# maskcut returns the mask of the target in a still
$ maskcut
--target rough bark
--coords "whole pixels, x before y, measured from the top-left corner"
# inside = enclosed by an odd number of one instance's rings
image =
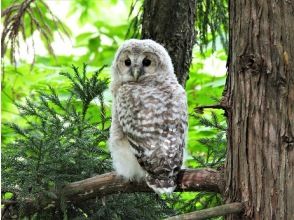
[[[28,214],[55,206],[61,198],[71,202],[77,203],[92,199],[99,197],[100,198],[104,196],[116,193],[148,192],[154,192],[146,184],[145,182],[131,182],[127,181],[120,176],[117,176],[115,172],[112,172],[101,175],[68,184],[59,191],[53,192],[51,198],[41,195],[35,200],[28,199],[24,207],[25,213]],[[224,187],[223,175],[219,172],[211,169],[196,169],[192,170],[181,170],[178,177],[178,186],[175,191],[181,192],[182,191],[199,191],[216,192],[221,193]],[[5,206],[17,205],[17,201],[5,201]]]
[[[195,42],[195,33],[194,24],[195,20],[196,0],[180,0],[182,1],[174,0],[144,0],[144,10],[142,26],[142,38],[147,39],[152,39],[162,44],[168,51],[172,60],[177,78],[180,84],[184,86],[186,81],[188,78],[188,71],[191,63],[193,46]]]
[[[147,186],[144,182],[133,182],[125,181],[122,177],[118,176],[113,172],[97,176],[84,180],[68,184],[63,190],[63,194],[71,201],[82,201],[115,193],[145,192],[152,192],[152,189]],[[175,191],[198,191],[221,192],[224,183],[220,173],[214,170],[210,169],[202,169],[196,170],[181,170],[178,177],[178,186]]]
[[[230,26],[229,73],[227,81],[225,99],[229,108],[227,112],[228,116],[228,143],[226,169],[225,173],[227,202],[239,201],[246,202],[245,213],[241,215],[231,215],[225,219],[294,219],[294,153],[293,149],[294,143],[294,24],[294,1],[255,0],[251,1],[230,0]]]

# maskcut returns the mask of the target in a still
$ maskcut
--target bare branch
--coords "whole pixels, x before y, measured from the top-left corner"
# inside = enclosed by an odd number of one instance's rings
[[[224,216],[229,214],[238,213],[242,212],[244,208],[242,203],[237,203],[239,202],[235,203],[232,203],[219,206],[202,210],[180,215],[171,217],[166,219],[167,220],[201,220],[219,216]]]
[[[80,201],[103,196],[116,193],[146,192],[153,192],[144,182],[130,182],[125,180],[114,172],[109,173],[97,176],[80,181],[68,184],[63,188],[62,192],[65,197],[72,201]],[[221,174],[217,171],[210,169],[197,169],[193,170],[181,170],[178,177],[178,186],[175,191],[202,191],[217,192],[221,192],[223,188],[223,180]]]
[[[6,200],[2,199],[1,202],[1,204],[6,205],[13,205],[17,203],[16,201],[12,200]]]

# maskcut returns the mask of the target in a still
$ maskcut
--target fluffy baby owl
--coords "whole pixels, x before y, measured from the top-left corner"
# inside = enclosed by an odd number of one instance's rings
[[[182,164],[185,139],[187,128],[187,103],[185,91],[177,81],[172,64],[171,59],[164,47],[152,40],[137,40],[133,39],[125,42],[118,50],[114,59],[112,67],[112,76],[111,89],[113,97],[112,120],[109,143],[114,167],[118,174],[132,180],[137,179],[137,180],[144,179],[153,190],[158,193],[171,193],[176,187],[177,175]]]

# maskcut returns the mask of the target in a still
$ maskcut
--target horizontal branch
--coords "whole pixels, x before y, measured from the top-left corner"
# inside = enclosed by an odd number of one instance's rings
[[[145,182],[133,182],[125,180],[123,177],[119,176],[114,172],[99,175],[83,180],[71,183],[64,186],[60,191],[52,192],[58,198],[65,198],[69,202],[77,203],[83,201],[112,194],[119,193],[146,192],[154,192],[146,184]],[[181,170],[178,176],[178,185],[175,191],[181,192],[182,191],[204,191],[221,193],[223,191],[224,183],[223,178],[221,173],[215,170],[209,169],[194,169],[192,170]],[[37,202],[29,200],[25,206],[25,213],[31,213],[54,206],[58,201],[58,199],[46,198],[44,196],[40,196]]]
[[[13,205],[18,203],[17,202],[13,200],[6,200],[2,199],[1,202],[1,204],[9,206],[9,205]]]
[[[154,192],[147,185],[145,182],[134,182],[126,181],[123,177],[119,176],[114,172],[109,173],[97,176],[80,181],[68,184],[63,188],[62,192],[64,196],[68,199],[72,201],[81,201],[116,193],[146,192]],[[175,191],[198,191],[221,192],[224,184],[221,174],[217,171],[210,169],[197,169],[193,170],[181,170],[178,177],[178,185]]]
[[[227,204],[215,207],[202,210],[189,213],[171,217],[166,219],[167,220],[201,220],[210,218],[214,217],[223,216],[230,214],[238,213],[242,212],[244,208],[242,203],[229,203],[231,204]]]

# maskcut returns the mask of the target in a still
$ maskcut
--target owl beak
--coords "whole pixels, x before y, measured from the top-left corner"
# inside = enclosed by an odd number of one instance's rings
[[[142,68],[134,67],[131,69],[131,75],[135,78],[133,79],[138,80],[141,75],[143,75],[143,69]]]

